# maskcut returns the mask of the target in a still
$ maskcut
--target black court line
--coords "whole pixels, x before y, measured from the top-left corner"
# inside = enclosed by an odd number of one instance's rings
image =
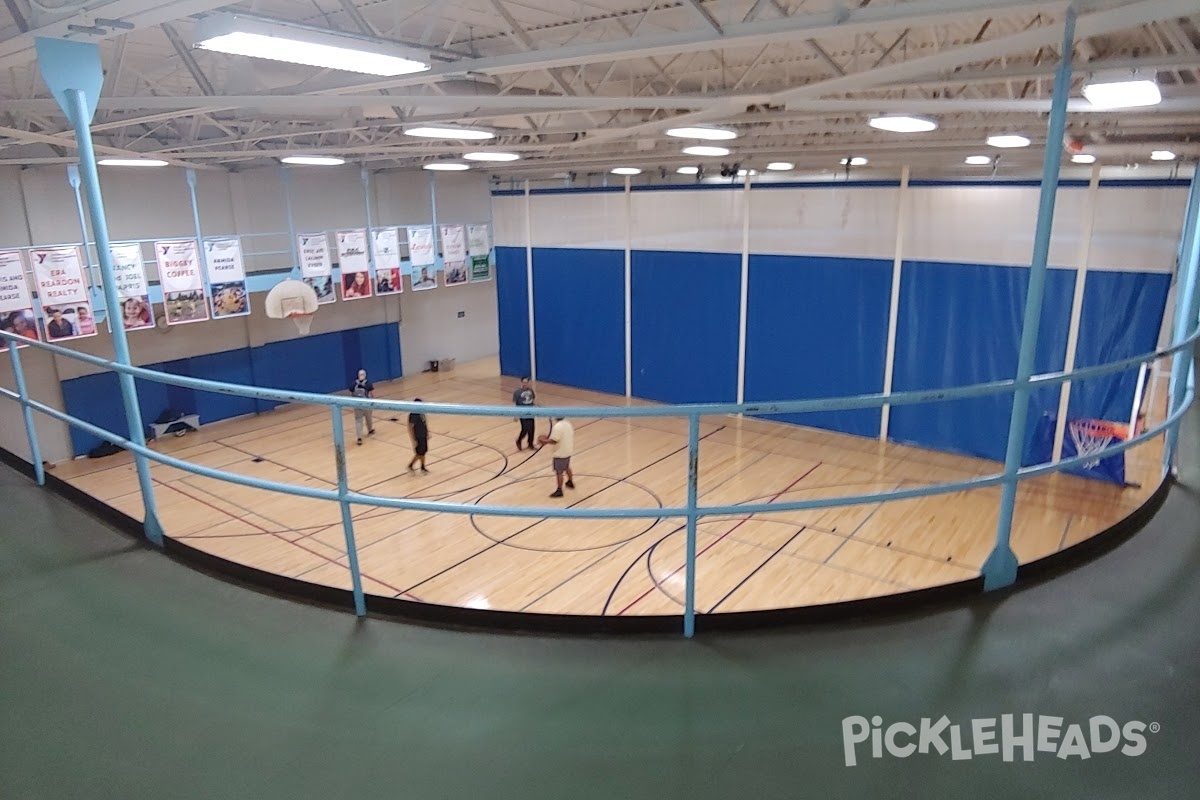
[[[488,541],[494,542],[473,554],[455,563],[409,587],[406,591],[410,592],[418,587],[435,579],[461,566],[467,562],[489,551],[503,543],[515,537],[520,535],[529,529],[543,521],[546,518],[542,518],[527,526],[517,531],[500,542],[496,543],[489,538]],[[666,455],[655,461],[640,468],[626,477],[630,477],[682,452],[685,452],[688,448],[685,446]],[[590,499],[600,492],[582,497],[574,502],[567,505],[567,509],[573,507],[579,503]],[[474,525],[474,515],[472,515],[472,524]],[[718,431],[713,431],[710,434]]]
[[[620,586],[632,570],[644,559],[649,562],[652,552],[666,539],[686,529],[686,524],[677,527],[667,533],[651,544],[630,562],[614,584],[602,607],[601,616],[608,616],[609,608]]]
[[[731,597],[766,566],[774,557],[778,555],[800,536],[806,530],[806,526],[801,526],[787,541],[773,552],[760,564],[753,570],[746,575],[727,593],[719,600],[708,609],[705,613],[716,613],[718,607]]]

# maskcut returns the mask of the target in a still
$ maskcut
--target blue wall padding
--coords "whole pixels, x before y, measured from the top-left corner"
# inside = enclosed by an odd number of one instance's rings
[[[1084,296],[1076,355],[1076,367],[1080,368],[1102,364],[1152,351],[1157,343],[1171,280],[1170,275],[1158,273],[1108,272],[1088,272]],[[1083,417],[1126,423],[1129,419],[1139,370],[1135,367],[1119,374],[1079,381],[1072,384],[1068,418]]]
[[[728,254],[651,251],[634,251],[631,256],[632,392],[637,397],[669,403],[709,402],[735,402],[737,383],[740,289],[740,254]]]
[[[890,261],[825,257],[751,255],[749,265],[745,398],[747,402],[796,400],[876,393],[883,391],[892,265]],[[878,408],[767,416],[771,419],[864,436],[878,436],[881,412]]]
[[[177,375],[238,384],[324,393],[348,389],[358,368],[365,368],[376,382],[402,376],[398,324],[388,323],[276,342],[253,348],[219,352],[145,366],[150,369]],[[141,416],[146,423],[154,420],[167,408],[200,416],[202,425],[271,408],[277,403],[178,387],[136,380]],[[100,373],[61,382],[66,413],[126,437],[129,433],[116,374]],[[71,436],[75,455],[82,455],[101,443],[98,438],[72,427]]]
[[[959,386],[1015,378],[1029,275],[1028,268],[925,262],[904,262],[901,284],[893,385],[895,392]],[[896,406],[891,412],[889,437],[895,441],[1003,461],[1012,406],[1011,394],[911,406]],[[1050,269],[1047,274],[1034,374],[1063,369],[1075,272]],[[1022,451],[1027,453],[1036,422],[1043,414],[1057,410],[1058,389],[1036,391],[1031,398],[1027,439]]]
[[[608,393],[624,394],[624,252],[616,250],[535,248],[533,252],[534,304],[535,308],[537,375],[540,380]]]
[[[531,366],[530,357],[528,315],[528,281],[525,249],[516,247],[495,247],[500,371],[502,375],[521,377],[529,375]]]

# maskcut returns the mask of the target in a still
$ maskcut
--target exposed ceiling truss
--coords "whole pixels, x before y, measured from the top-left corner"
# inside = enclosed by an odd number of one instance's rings
[[[498,134],[488,146],[518,152],[522,160],[485,167],[494,174],[512,176],[603,170],[620,164],[665,170],[698,162],[662,131],[683,124],[725,124],[739,129],[729,160],[751,167],[776,159],[817,167],[852,154],[869,156],[874,164],[962,162],[962,156],[986,151],[987,133],[1018,129],[1034,139],[1034,147],[1004,156],[1013,161],[1040,159],[1066,3],[1023,0],[369,0],[256,0],[230,5],[217,0],[4,0],[0,12],[0,164],[58,164],[74,159],[74,136],[37,74],[32,42],[39,35],[99,41],[107,75],[93,132],[100,154],[149,154],[195,167],[241,169],[299,152],[337,155],[375,168],[416,168],[432,160],[460,157],[464,146],[403,136],[405,125],[447,123],[486,126]],[[1170,149],[1185,159],[1200,160],[1200,9],[1194,0],[1079,0],[1069,132],[1099,156],[1123,163],[1147,158],[1151,149]],[[222,8],[419,47],[434,65],[421,74],[382,79],[195,50],[191,45],[197,19]],[[1137,68],[1156,69],[1165,100],[1160,106],[1135,112],[1095,112],[1080,96],[1080,86],[1092,71]],[[865,125],[871,115],[891,112],[926,114],[939,120],[938,131],[919,135],[887,134]]]

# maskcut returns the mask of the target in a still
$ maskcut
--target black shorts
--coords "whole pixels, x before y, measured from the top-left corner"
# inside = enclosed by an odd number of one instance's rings
[[[428,451],[428,444],[427,439],[417,439],[414,446],[414,451],[416,455],[421,456],[426,455]]]

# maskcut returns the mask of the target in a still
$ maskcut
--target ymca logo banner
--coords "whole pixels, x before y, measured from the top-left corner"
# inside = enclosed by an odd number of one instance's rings
[[[108,321],[110,333],[117,317],[126,331],[151,328],[155,326],[140,244],[133,242],[110,245],[110,251],[117,293],[121,303],[120,314],[108,314]]]
[[[32,296],[26,279],[24,261],[19,250],[0,251],[0,330],[30,339],[36,340],[40,339],[33,306]],[[7,350],[8,340],[0,340],[0,351]]]
[[[197,244],[194,239],[187,240],[157,241],[154,246],[168,325],[186,324],[209,319],[203,280],[200,270]]]
[[[39,301],[42,305],[47,341],[59,341],[96,335],[96,328],[92,306],[83,272],[81,255],[78,247],[64,247],[33,249],[29,251],[37,285]]]

